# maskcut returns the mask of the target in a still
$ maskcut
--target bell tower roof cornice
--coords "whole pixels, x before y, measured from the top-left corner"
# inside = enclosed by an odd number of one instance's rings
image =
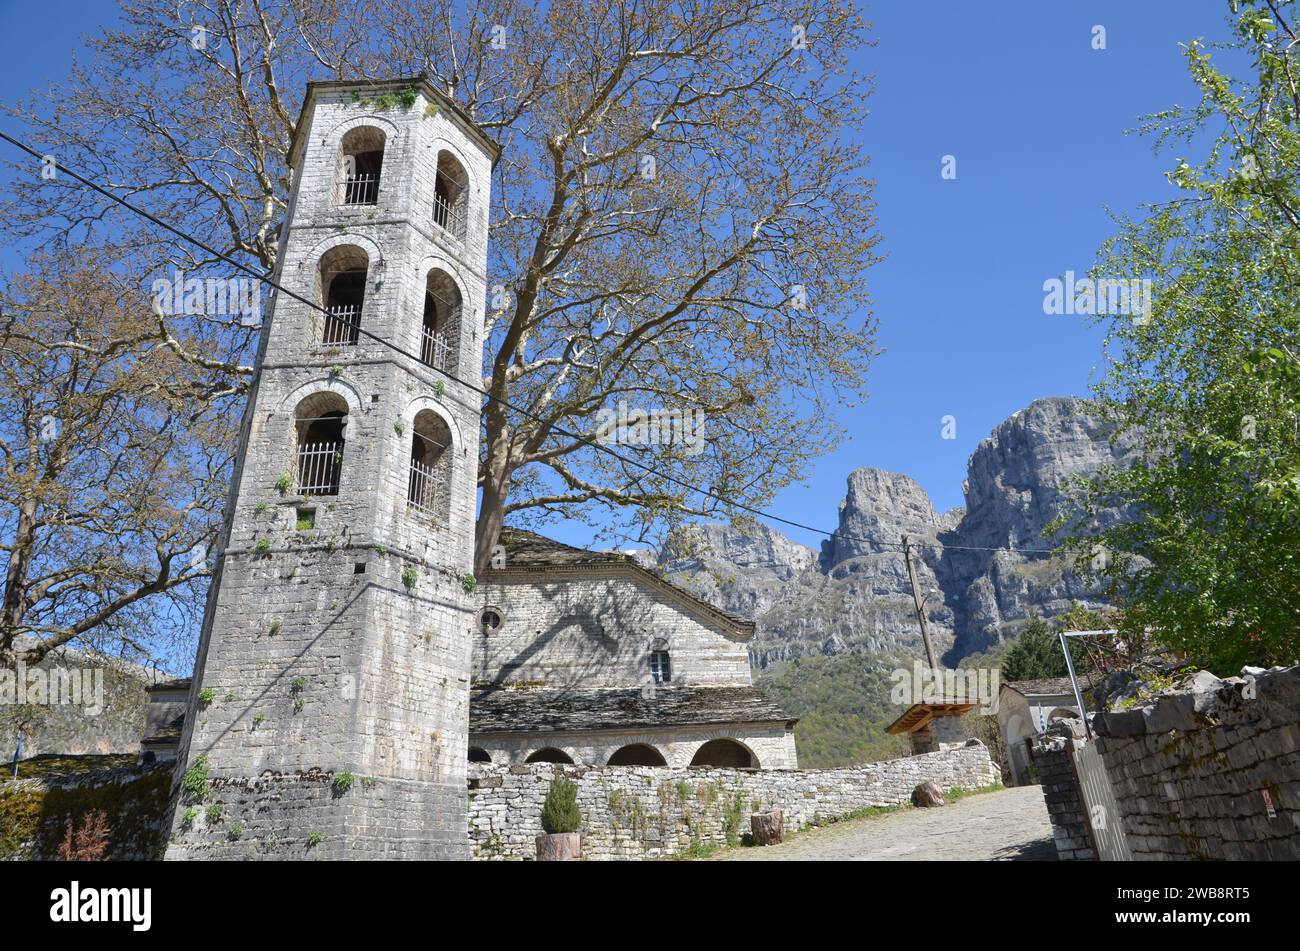
[[[426,76],[407,78],[394,78],[378,80],[326,80],[309,82],[289,150],[288,161],[291,168],[296,165],[304,140],[304,131],[308,126],[307,119],[320,93],[355,92],[371,97],[414,87],[428,99],[437,104],[457,126],[489,156],[494,168],[501,155],[501,146],[484,132],[445,92],[431,83]]]

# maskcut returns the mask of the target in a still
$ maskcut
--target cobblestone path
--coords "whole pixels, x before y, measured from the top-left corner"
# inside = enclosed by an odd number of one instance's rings
[[[716,855],[716,860],[818,861],[899,860],[1057,860],[1049,820],[1040,786],[1026,786],[971,796],[938,808],[908,809],[896,813],[860,819],[799,833],[780,846],[728,849]]]

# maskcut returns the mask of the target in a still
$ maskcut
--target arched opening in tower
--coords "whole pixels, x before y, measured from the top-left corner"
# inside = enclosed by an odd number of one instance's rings
[[[369,262],[367,254],[358,247],[347,245],[332,248],[321,257],[318,277],[320,297],[326,312],[322,337],[323,344],[354,345],[358,342],[366,288]]]
[[[296,451],[296,465],[298,492],[304,495],[335,495],[339,493],[348,411],[346,401],[336,393],[317,393],[301,401],[295,411]]]
[[[443,271],[435,269],[429,272],[426,279],[420,351],[422,363],[455,375],[457,368],[456,356],[459,348],[459,331],[461,320],[461,295],[455,282]]]
[[[337,204],[345,205],[373,205],[377,203],[383,164],[386,137],[381,129],[366,126],[352,129],[345,134],[341,142],[340,169]]]
[[[468,196],[467,177],[462,165],[451,152],[444,150],[439,153],[435,182],[434,221],[438,226],[459,240],[463,240],[465,236]]]
[[[408,481],[408,506],[422,514],[432,516],[441,516],[449,504],[450,453],[451,435],[446,422],[431,410],[423,410],[416,415],[413,428],[410,469]]]

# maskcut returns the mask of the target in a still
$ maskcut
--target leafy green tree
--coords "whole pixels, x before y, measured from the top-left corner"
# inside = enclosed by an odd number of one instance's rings
[[[1001,665],[1001,676],[1004,681],[1011,682],[1068,676],[1068,669],[1061,649],[1059,635],[1041,618],[1035,614],[1025,626],[1018,638],[1003,657]],[[1082,647],[1074,640],[1071,644],[1072,655],[1077,664],[1083,660]]]
[[[1294,663],[1300,656],[1300,297],[1300,91],[1300,59],[1295,0],[1231,1],[1235,49],[1249,55],[1251,74],[1230,76],[1200,40],[1186,44],[1186,63],[1201,95],[1198,104],[1149,116],[1143,128],[1166,153],[1172,144],[1200,158],[1179,157],[1167,177],[1182,193],[1173,200],[1149,206],[1139,219],[1120,218],[1118,233],[1103,247],[1092,278],[1150,278],[1154,292],[1149,308],[1131,316],[1106,315],[1108,371],[1098,390],[1105,411],[1123,431],[1142,433],[1140,460],[1130,468],[1104,470],[1077,494],[1078,506],[1061,522],[1085,573],[1101,577],[1122,609],[1121,627],[1135,636],[1142,633],[1222,674],[1246,664]],[[1117,508],[1131,516],[1118,522],[1110,514]]]

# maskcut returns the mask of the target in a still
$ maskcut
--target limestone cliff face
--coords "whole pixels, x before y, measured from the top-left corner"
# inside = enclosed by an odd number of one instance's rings
[[[1108,463],[1124,464],[1132,448],[1123,442],[1112,445],[1109,429],[1093,414],[1085,401],[1069,398],[1040,399],[1001,424],[971,455],[965,487],[967,507],[938,514],[923,489],[908,476],[865,467],[850,474],[835,536],[823,544],[819,557],[766,526],[701,526],[691,529],[689,542],[675,543],[658,559],[662,570],[727,609],[754,618],[760,630],[753,644],[754,661],[761,666],[802,654],[850,650],[924,656],[900,540],[905,533],[914,541],[914,563],[936,652],[949,663],[993,646],[1035,613],[1048,618],[1066,611],[1074,601],[1101,606],[1058,557],[1030,552],[994,552],[979,549],[1052,547],[1043,529],[1057,513],[1069,481]]]

